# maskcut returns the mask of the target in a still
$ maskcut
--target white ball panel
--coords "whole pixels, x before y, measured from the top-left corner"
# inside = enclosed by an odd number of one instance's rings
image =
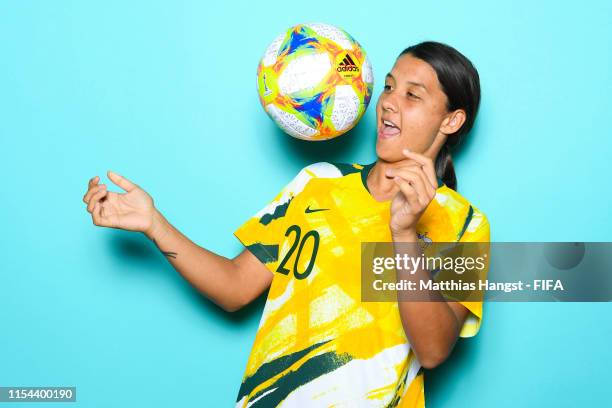
[[[358,97],[353,89],[350,85],[341,85],[336,87],[331,120],[336,130],[341,131],[350,127],[356,120],[359,110],[360,103]]]
[[[330,70],[332,64],[329,55],[325,53],[312,54],[304,55],[292,60],[282,71],[278,79],[278,85],[281,93],[287,95],[303,90],[315,87],[323,80]]]
[[[322,23],[312,23],[305,25],[314,31],[319,35],[333,41],[339,45],[344,49],[349,50],[353,48],[353,44],[345,34],[340,30],[334,26]]]
[[[279,50],[285,38],[286,34],[284,33],[276,37],[266,50],[262,59],[262,65],[266,67],[273,65],[276,62]]]
[[[273,104],[269,104],[265,107],[267,111],[280,127],[292,136],[302,139],[309,139],[318,133],[318,131],[306,125],[293,114],[283,111]]]
[[[373,83],[373,76],[372,67],[369,60],[366,55],[366,57],[362,66],[362,80],[366,83],[370,84]]]

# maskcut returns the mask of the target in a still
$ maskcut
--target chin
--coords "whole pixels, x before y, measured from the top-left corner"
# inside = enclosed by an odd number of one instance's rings
[[[384,161],[389,162],[396,162],[402,160],[403,156],[401,143],[399,143],[399,138],[396,140],[390,140],[392,139],[382,140],[378,139],[376,145],[376,153],[378,158]]]

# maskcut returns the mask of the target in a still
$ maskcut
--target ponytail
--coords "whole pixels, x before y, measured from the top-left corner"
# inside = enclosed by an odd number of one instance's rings
[[[451,189],[456,191],[457,187],[457,180],[453,162],[448,141],[442,147],[436,158],[435,165],[435,169],[436,175],[445,185]]]

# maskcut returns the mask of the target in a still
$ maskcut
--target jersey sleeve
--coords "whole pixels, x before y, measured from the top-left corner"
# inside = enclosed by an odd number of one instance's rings
[[[316,176],[313,165],[304,168],[266,205],[235,230],[234,234],[250,252],[254,254],[268,269],[274,272],[278,266],[280,246],[284,240],[287,229],[291,224],[289,209],[294,199],[304,188],[309,181]]]
[[[477,210],[475,210],[466,230],[460,240],[460,242],[467,242],[480,243],[477,250],[480,255],[486,255],[485,269],[479,277],[481,279],[486,279],[488,274],[490,245],[490,225],[485,215]],[[470,312],[463,325],[459,336],[465,338],[475,336],[478,332],[480,328],[483,316],[483,300],[484,292],[479,292],[480,301],[465,301],[461,302]]]

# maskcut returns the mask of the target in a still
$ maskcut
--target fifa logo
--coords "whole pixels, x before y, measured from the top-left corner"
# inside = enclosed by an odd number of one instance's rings
[[[263,81],[264,91],[263,95],[266,96],[270,95],[273,92],[269,88],[266,81],[266,76],[267,75],[263,74]]]

